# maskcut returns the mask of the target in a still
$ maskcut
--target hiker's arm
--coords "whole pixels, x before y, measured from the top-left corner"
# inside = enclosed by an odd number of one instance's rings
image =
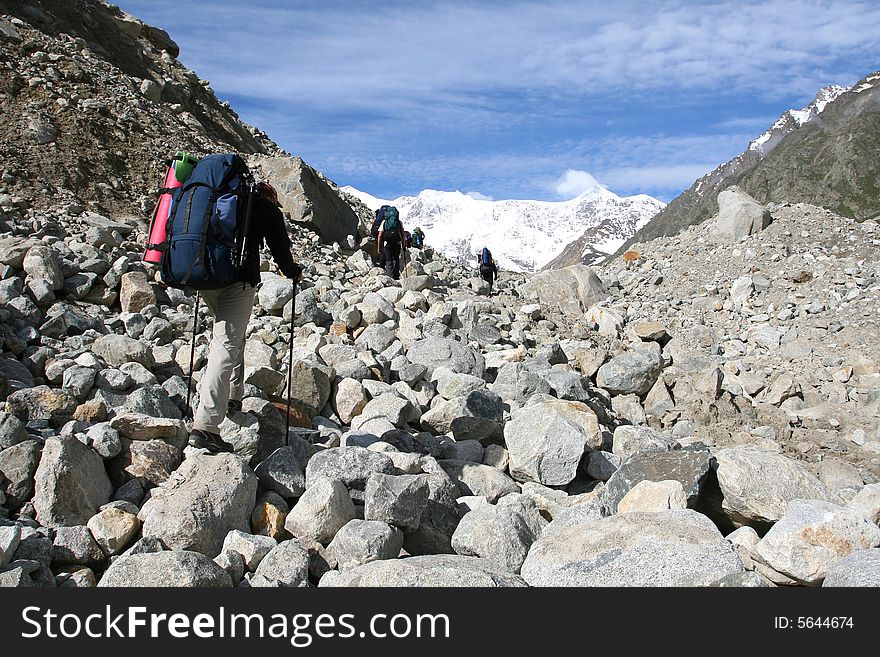
[[[377,256],[381,257],[382,247],[382,240],[384,231],[380,230],[377,235]]]
[[[296,282],[300,277],[303,268],[294,262],[291,252],[291,243],[285,227],[283,216],[277,208],[273,207],[267,218],[266,226],[265,239],[274,260],[283,274]]]

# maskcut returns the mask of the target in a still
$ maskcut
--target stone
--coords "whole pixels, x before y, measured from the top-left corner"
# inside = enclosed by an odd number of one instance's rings
[[[644,480],[637,484],[625,494],[618,504],[617,513],[640,512],[654,512],[687,508],[687,499],[681,482],[674,480],[667,480],[656,482]]]
[[[270,312],[280,310],[293,298],[294,290],[294,286],[293,281],[284,277],[266,272],[261,272],[261,285],[257,297],[259,303],[262,308]]]
[[[28,433],[24,423],[20,419],[9,413],[0,411],[0,451],[4,450],[12,446],[28,440]]]
[[[105,554],[95,540],[87,527],[83,526],[70,526],[56,528],[52,551],[52,562],[58,565],[82,565],[96,567],[104,563]]]
[[[353,419],[351,425],[353,430],[361,429],[365,423],[376,418],[385,418],[395,427],[406,429],[409,423],[418,419],[420,414],[410,401],[390,392],[377,396],[368,402],[357,417]]]
[[[485,465],[461,461],[445,459],[438,462],[457,488],[457,496],[466,495],[481,495],[486,497],[491,503],[495,503],[501,497],[509,493],[519,492],[519,488],[513,479],[495,468]]]
[[[291,370],[291,397],[303,404],[313,416],[318,415],[327,403],[330,397],[331,387],[331,381],[327,369],[321,366],[317,366],[301,360],[294,360]]]
[[[340,447],[324,450],[312,456],[306,467],[306,489],[311,488],[314,482],[322,478],[327,478],[341,481],[347,488],[363,490],[371,474],[376,473],[392,474],[394,469],[393,463],[389,457],[361,447]]]
[[[249,534],[240,530],[231,530],[224,539],[221,552],[233,552],[240,555],[246,568],[252,572],[256,570],[263,558],[269,554],[277,545],[276,540],[267,536]]]
[[[279,542],[290,537],[284,526],[289,507],[285,500],[275,493],[269,492],[258,498],[256,506],[251,515],[251,526],[253,533],[268,536]]]
[[[307,587],[309,574],[309,552],[299,540],[291,539],[280,543],[269,551],[262,559],[256,569],[255,574],[283,587]]]
[[[612,359],[600,367],[596,375],[596,382],[597,386],[606,390],[613,395],[626,394],[646,395],[658,379],[663,364],[660,356],[656,351],[646,349],[632,350]]]
[[[625,461],[637,453],[670,451],[676,449],[680,446],[678,440],[648,427],[638,427],[630,425],[621,425],[614,430],[612,448],[613,454],[619,457],[621,461]]]
[[[6,482],[3,489],[7,498],[6,506],[15,511],[32,498],[34,487],[34,477],[41,459],[41,444],[34,440],[25,440],[24,442],[18,443],[0,452],[0,480],[5,478]]]
[[[44,420],[48,420],[51,426],[59,428],[70,421],[78,405],[77,399],[65,391],[53,389],[44,385],[19,390],[10,394],[6,399],[6,410],[23,422]]]
[[[21,537],[21,527],[15,524],[8,526],[0,526],[0,569],[8,564],[18,547]]]
[[[452,538],[452,546],[459,555],[485,557],[500,564],[512,573],[518,574],[530,547],[540,535],[547,521],[542,518],[533,500],[521,495],[513,494],[501,499],[497,505],[484,504],[465,514],[458,525]]]
[[[442,366],[454,372],[468,374],[479,378],[483,377],[485,370],[485,361],[482,355],[465,345],[450,338],[430,337],[414,341],[407,352],[407,357],[412,363],[426,366],[429,379],[435,368]]]
[[[837,560],[831,565],[823,582],[822,587],[880,587],[880,549],[867,549],[856,551],[849,555]]]
[[[110,555],[116,555],[125,551],[137,536],[142,524],[137,515],[119,508],[106,508],[90,518],[87,525],[92,535],[105,554]]]
[[[864,486],[849,502],[847,506],[851,509],[860,513],[872,523],[880,525],[880,484],[875,483]]]
[[[774,570],[802,584],[817,585],[824,579],[833,563],[857,551],[880,546],[880,529],[856,512],[824,501],[796,499],[790,501],[786,511],[754,548],[753,556]]]
[[[772,219],[769,211],[743,190],[736,186],[732,186],[719,193],[717,199],[719,210],[718,214],[714,217],[713,232],[714,236],[723,241],[735,242],[744,237],[755,234],[765,229],[770,224]]]
[[[615,454],[599,450],[588,452],[585,471],[592,478],[601,481],[608,481],[620,467],[622,463],[622,459]]]
[[[487,559],[446,554],[415,556],[403,559],[381,560],[354,567],[338,574],[330,572],[319,581],[319,587],[482,587],[526,587],[522,578],[507,571],[502,567]]]
[[[181,422],[175,418],[157,417],[142,413],[130,412],[121,412],[113,417],[110,423],[110,427],[117,431],[120,435],[131,440],[173,440],[183,426]]]
[[[221,453],[214,455],[193,455],[186,459],[161,488],[154,490],[151,498],[141,509],[140,517],[144,520],[142,533],[145,538],[157,538],[170,549],[196,551],[212,557],[220,553],[225,536],[233,529],[247,530],[256,495],[257,478],[241,458],[232,454]]]
[[[44,526],[53,527],[84,525],[100,506],[109,501],[113,490],[100,456],[73,437],[48,438],[44,446],[41,459],[34,478],[36,519]]]
[[[362,412],[369,400],[364,388],[360,381],[350,378],[342,378],[336,385],[334,396],[334,408],[341,421],[347,425]]]
[[[185,550],[174,550],[126,555],[122,555],[111,564],[98,583],[98,587],[186,587],[203,588],[232,587],[232,582],[228,573],[210,558],[201,553]]]
[[[152,368],[154,364],[154,359],[151,351],[146,345],[139,341],[123,335],[110,334],[97,338],[91,347],[91,351],[111,367],[118,367],[129,362],[136,362],[147,368]]]
[[[22,262],[22,267],[29,278],[45,280],[53,291],[58,292],[64,289],[64,276],[62,271],[60,258],[56,251],[48,246],[39,245],[29,248]]]
[[[111,459],[117,456],[122,450],[122,444],[118,432],[107,423],[101,423],[91,426],[86,432],[89,446],[105,460]]]
[[[429,488],[425,475],[389,475],[375,472],[369,478],[366,485],[364,499],[364,519],[381,521],[400,528],[405,531],[417,529],[429,496]]]
[[[681,484],[687,499],[687,505],[692,508],[697,505],[703,486],[712,468],[712,457],[707,450],[695,448],[689,448],[667,452],[655,452],[639,453],[622,463],[620,467],[607,482],[601,494],[604,509],[609,515],[616,513],[621,500],[639,483],[645,481],[656,482],[674,480]]]
[[[782,518],[790,501],[796,499],[813,499],[839,504],[843,501],[815,477],[798,464],[785,456],[759,450],[749,446],[738,446],[719,450],[714,453],[717,463],[715,467],[720,488],[723,498],[720,510],[736,525],[751,525],[758,528],[769,523],[774,523]]]
[[[124,470],[129,476],[142,480],[148,484],[155,486],[163,484],[180,465],[181,461],[181,454],[178,448],[161,440],[151,440],[147,441],[133,441],[128,446]]]
[[[613,516],[543,534],[533,545],[522,567],[522,576],[530,586],[705,586],[721,578],[744,570],[732,548],[709,519],[693,510],[686,509],[650,513],[636,512]]]
[[[509,461],[509,453],[503,446],[495,444],[490,444],[485,447],[483,454],[482,463],[489,466],[504,472],[508,469]]]
[[[126,273],[121,276],[120,283],[119,301],[122,311],[126,313],[139,313],[146,307],[156,303],[156,296],[147,279],[146,274],[136,271]]]
[[[606,298],[609,294],[606,286],[591,268],[581,265],[575,265],[565,268],[539,272],[529,278],[527,282],[518,288],[520,296],[526,299],[535,299],[544,308],[555,307],[565,314],[579,315]]]
[[[315,542],[327,545],[345,524],[356,517],[355,509],[350,495],[343,482],[323,476],[311,483],[287,516],[284,528],[295,537],[308,543]]]
[[[354,519],[341,528],[327,548],[336,560],[341,571],[378,560],[391,559],[397,558],[403,545],[403,532],[398,528],[377,520],[364,520]]]
[[[504,436],[509,455],[509,467],[511,476],[518,481],[532,481],[547,485],[566,485],[576,477],[580,462],[586,452],[601,447],[602,441],[597,415],[584,403],[556,400],[546,400],[530,404],[513,414],[512,420],[505,425]]]
[[[304,492],[306,483],[302,466],[297,457],[294,447],[286,446],[277,449],[256,467],[255,472],[261,484],[266,488],[286,498],[299,497]]]

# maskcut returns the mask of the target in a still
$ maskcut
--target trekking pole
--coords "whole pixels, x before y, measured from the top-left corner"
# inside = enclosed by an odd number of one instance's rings
[[[193,324],[193,333],[191,343],[189,370],[187,381],[187,397],[186,406],[187,410],[192,419],[193,413],[190,405],[191,397],[191,385],[194,366],[194,354],[198,323],[198,314],[200,302],[200,292],[197,290],[195,305]]]
[[[297,283],[295,280],[293,288],[294,295],[292,301],[292,307],[290,329],[288,369],[287,380],[287,408],[286,421],[285,444],[289,441],[290,415],[291,407],[291,387],[292,369],[293,347],[295,312],[295,302],[297,294]]]

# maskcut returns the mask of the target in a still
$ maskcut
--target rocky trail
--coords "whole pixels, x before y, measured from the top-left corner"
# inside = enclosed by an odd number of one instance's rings
[[[57,158],[60,171],[82,171],[64,141],[77,131],[59,118],[54,141],[5,142],[0,179],[0,586],[80,587],[139,586],[880,586],[880,265],[877,222],[860,223],[805,204],[760,204],[735,188],[719,195],[720,215],[675,236],[647,242],[598,269],[581,265],[529,275],[502,272],[494,293],[470,270],[427,249],[409,251],[405,274],[395,282],[374,265],[363,225],[371,213],[309,167],[244,127],[206,95],[198,122],[156,143],[151,122],[169,102],[160,95],[136,111],[143,138],[130,138],[117,185],[104,189],[30,163]],[[196,152],[243,151],[254,169],[276,180],[304,278],[298,295],[264,254],[262,280],[247,337],[245,399],[220,429],[236,452],[214,456],[187,446],[187,388],[195,295],[161,285],[155,268],[141,261],[156,157],[184,142]],[[121,81],[121,66],[87,58],[75,38],[50,34],[34,12],[0,16],[1,39],[41,68],[66,52],[121,110],[139,107],[140,88]],[[52,74],[33,70],[19,91],[0,96],[4,116],[21,115],[25,87],[43,95]],[[148,45],[157,35],[114,13],[141,41],[147,70],[157,59],[184,76],[168,49]],[[208,351],[211,318],[203,312],[195,338],[192,407]],[[104,25],[106,6],[84,1],[95,25]],[[291,430],[285,434],[287,371],[291,364]],[[231,122],[226,136],[207,126],[215,112]]]

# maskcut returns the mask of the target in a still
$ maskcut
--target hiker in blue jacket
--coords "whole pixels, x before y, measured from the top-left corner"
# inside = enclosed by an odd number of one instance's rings
[[[378,238],[377,242],[378,254],[384,261],[384,267],[387,275],[396,280],[400,277],[400,263],[401,249],[405,240],[404,229],[397,210],[394,206],[389,206],[385,212],[384,218],[378,228]]]
[[[259,247],[265,243],[282,273],[296,283],[300,278],[303,269],[294,262],[291,252],[291,244],[284,219],[279,207],[277,192],[267,180],[258,184],[254,220],[251,225],[250,242],[255,248],[249,249],[246,260],[240,274],[240,281],[222,289],[201,291],[202,297],[214,318],[212,337],[207,366],[200,383],[199,404],[188,440],[190,446],[206,449],[210,452],[232,452],[234,447],[219,436],[219,426],[227,415],[241,410],[244,390],[244,356],[247,327],[252,315],[256,287],[260,282],[260,268]]]

